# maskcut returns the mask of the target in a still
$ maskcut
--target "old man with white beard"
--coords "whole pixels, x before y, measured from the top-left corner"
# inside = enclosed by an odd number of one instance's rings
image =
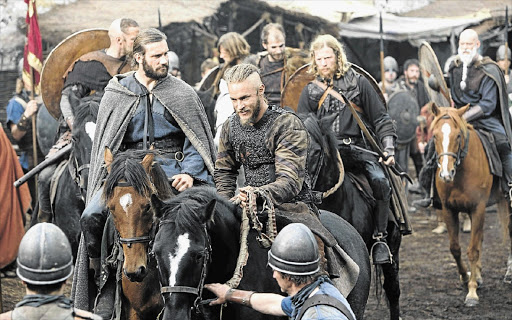
[[[459,41],[458,55],[449,67],[450,81],[450,88],[454,105],[457,109],[470,103],[470,107],[462,117],[478,130],[483,130],[492,133],[503,168],[503,189],[509,193],[512,185],[511,119],[508,109],[508,100],[505,79],[497,64],[488,57],[482,57],[478,52],[480,45],[478,35],[473,29],[466,29],[460,34]]]

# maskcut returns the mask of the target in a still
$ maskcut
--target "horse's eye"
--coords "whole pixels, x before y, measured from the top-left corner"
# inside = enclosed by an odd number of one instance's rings
[[[201,253],[196,253],[194,257],[195,261],[199,263],[201,263],[203,259],[203,254]]]

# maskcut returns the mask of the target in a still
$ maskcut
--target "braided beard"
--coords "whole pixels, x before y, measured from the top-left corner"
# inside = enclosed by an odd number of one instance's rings
[[[469,65],[473,60],[477,54],[477,47],[473,47],[473,48],[470,53],[465,53],[465,51],[459,47],[458,49],[458,53],[460,57],[463,64],[463,69],[462,80],[460,83],[460,87],[462,91],[464,91],[466,87],[467,70]]]

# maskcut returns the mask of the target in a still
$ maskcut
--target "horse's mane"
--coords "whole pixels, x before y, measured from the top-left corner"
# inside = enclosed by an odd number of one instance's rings
[[[80,107],[75,110],[75,117],[74,128],[82,128],[86,122],[92,121],[92,119],[95,123],[97,118],[99,107],[99,105],[94,103],[90,103],[88,104],[84,104],[80,105]]]
[[[468,130],[472,129],[473,127],[472,125],[466,122],[463,118],[458,115],[457,110],[458,109],[446,107],[439,107],[439,113],[433,120],[431,124],[431,129],[432,131],[440,120],[447,117],[453,121],[458,128],[460,128],[464,136],[468,135]]]
[[[113,196],[114,190],[118,182],[124,181],[130,185],[142,196],[149,198],[152,193],[158,193],[159,198],[168,198],[172,193],[166,174],[157,162],[153,162],[150,178],[140,163],[147,154],[152,153],[158,155],[157,151],[137,150],[128,150],[130,151],[121,152],[116,155],[111,165],[110,172],[107,176],[104,187],[104,198],[108,201]]]
[[[325,153],[332,159],[336,162],[337,156],[337,140],[331,128],[333,122],[335,118],[335,115],[322,118],[323,119],[318,120],[316,116],[310,114],[307,116],[301,115],[300,117],[303,121],[304,124],[312,139],[313,140],[320,144]]]
[[[199,186],[190,188],[171,198],[165,201],[166,207],[174,208],[178,210],[166,210],[162,215],[161,220],[165,220],[170,219],[174,221],[176,225],[185,230],[201,230],[197,228],[202,228],[202,221],[204,221],[204,208],[210,201],[215,200],[217,208],[220,206],[224,206],[234,211],[237,210],[237,206],[232,203],[227,199],[219,195],[214,187],[206,186]]]

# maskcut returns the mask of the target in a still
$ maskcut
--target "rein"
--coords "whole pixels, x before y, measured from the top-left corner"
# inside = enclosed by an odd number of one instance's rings
[[[78,160],[74,153],[75,153],[73,149],[71,149],[71,151],[68,164],[68,170],[73,180],[81,190],[84,190],[83,186],[85,186],[85,182],[81,174],[82,171],[86,169],[90,169],[90,163],[84,164],[80,166],[78,163]],[[73,144],[75,143],[74,141]]]
[[[277,235],[277,230],[275,214],[275,209],[269,195],[264,191],[256,189],[246,191],[249,199],[248,206],[244,207],[242,213],[240,250],[235,269],[235,271],[232,278],[225,283],[232,288],[237,288],[243,277],[243,268],[247,263],[249,254],[247,240],[248,242],[248,234],[250,229],[249,220],[253,222],[252,228],[258,232],[257,240],[263,248],[269,248]],[[262,212],[266,211],[268,212],[267,229],[266,233],[262,231],[263,227],[262,223],[258,220],[258,212],[256,200],[258,195],[264,200]],[[240,201],[237,199],[234,203],[239,206]]]
[[[332,187],[326,191],[322,193],[322,198],[324,199],[328,197],[338,190],[339,188],[342,184],[343,183],[345,174],[344,173],[344,166],[339,151],[337,151],[337,162],[339,170],[339,177],[337,183]]]

